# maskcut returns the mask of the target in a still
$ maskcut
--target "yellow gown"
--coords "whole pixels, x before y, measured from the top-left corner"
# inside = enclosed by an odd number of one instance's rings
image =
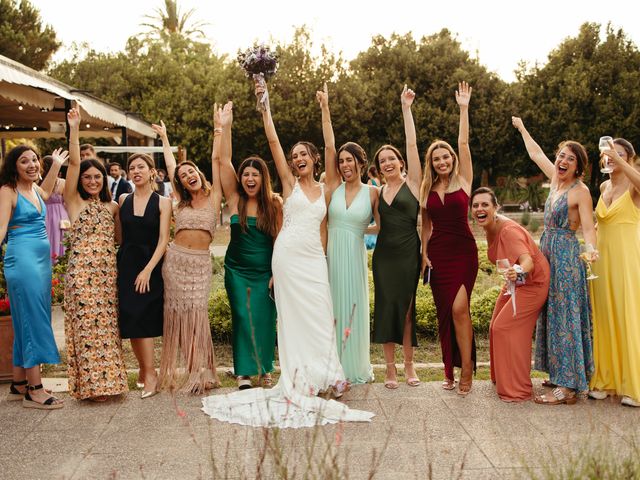
[[[598,238],[597,247],[600,254],[599,260],[593,264],[593,273],[599,277],[590,282],[593,314],[593,344],[595,371],[590,382],[590,389],[607,390],[640,401],[640,301],[639,297],[640,275],[640,210],[635,205],[628,190],[607,208],[601,196],[595,209],[598,223]]]

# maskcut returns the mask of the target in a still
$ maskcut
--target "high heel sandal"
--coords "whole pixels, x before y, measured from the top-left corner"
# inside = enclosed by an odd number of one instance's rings
[[[392,380],[388,379],[385,374],[385,376],[384,387],[388,389],[397,389],[399,386],[397,380]],[[387,372],[391,369],[388,367],[392,366],[395,372],[395,373],[397,377],[397,369],[394,362],[390,363],[386,363],[386,366]]]
[[[22,402],[24,408],[30,408],[46,410],[50,410],[63,408],[63,402],[57,398],[53,396],[49,396],[45,401],[41,403],[33,400],[29,393],[31,391],[43,389],[43,385],[39,384],[34,386],[28,385]]]
[[[259,377],[259,382],[261,387],[264,388],[271,388],[273,385],[273,379],[270,373],[265,373]]]
[[[21,392],[15,387],[23,386],[27,387],[28,381],[26,380],[16,382],[12,380],[9,393],[7,394],[6,401],[16,401],[23,400],[27,391],[25,388],[25,392]]]
[[[410,362],[404,362],[405,370],[406,384],[412,387],[415,387],[420,385],[420,379],[416,376],[409,377],[407,373],[407,367],[409,366],[413,367],[414,362],[412,361]]]
[[[456,381],[455,379],[451,379],[445,378],[442,382],[442,388],[445,390],[449,391],[454,390],[456,385]]]

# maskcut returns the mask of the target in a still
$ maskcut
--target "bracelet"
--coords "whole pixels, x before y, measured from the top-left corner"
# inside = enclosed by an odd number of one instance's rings
[[[223,128],[218,127],[214,128],[214,133],[222,133],[222,129]]]
[[[80,145],[80,143],[78,142],[69,142],[69,145]]]

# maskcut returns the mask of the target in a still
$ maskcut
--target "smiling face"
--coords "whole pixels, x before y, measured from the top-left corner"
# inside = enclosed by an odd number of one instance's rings
[[[300,177],[313,176],[316,159],[312,156],[307,145],[299,143],[293,147],[291,154],[291,162],[294,173]]]
[[[471,203],[471,210],[472,218],[476,221],[478,225],[486,229],[491,227],[495,223],[497,207],[491,194],[489,193],[478,193],[473,196]]]
[[[176,173],[177,177],[184,188],[189,192],[193,193],[199,191],[202,187],[202,182],[199,171],[196,168],[189,164],[182,164],[178,169]]]
[[[404,164],[395,151],[387,148],[379,150],[376,157],[379,170],[388,180],[393,180],[393,179],[401,176],[404,166]]]
[[[241,185],[248,197],[255,197],[259,194],[262,184],[263,179],[261,174],[259,170],[251,166],[248,166],[243,169],[241,173],[240,178]]]
[[[118,164],[110,164],[109,167],[109,175],[115,180],[119,180],[121,176],[121,172],[120,165]]]
[[[151,180],[154,170],[150,168],[146,161],[141,158],[137,158],[129,162],[128,171],[129,177],[133,182],[136,187],[140,187],[146,184],[151,182]]]
[[[93,166],[83,171],[80,177],[80,181],[83,188],[86,193],[91,197],[95,198],[99,197],[99,195],[103,187],[104,179],[102,172]]]
[[[453,172],[455,164],[455,160],[451,152],[446,148],[440,147],[433,150],[431,157],[431,166],[435,175],[439,177],[447,177]]]
[[[560,181],[575,178],[578,166],[578,161],[576,156],[569,147],[566,146],[561,148],[556,157],[555,165],[557,177]]]
[[[19,181],[35,182],[39,179],[40,171],[40,163],[37,154],[32,150],[26,150],[18,157],[16,164],[17,176]]]

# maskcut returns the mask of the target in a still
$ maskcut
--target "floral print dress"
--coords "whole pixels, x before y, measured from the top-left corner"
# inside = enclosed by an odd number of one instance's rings
[[[118,315],[116,253],[114,240],[115,226],[113,217],[107,205],[97,201],[90,201],[72,226],[70,233],[70,252],[65,287],[64,309],[69,385],[70,394],[78,400],[108,395],[115,395],[129,391],[119,332]]]
[[[535,370],[549,372],[551,383],[581,392],[588,390],[588,383],[594,369],[593,360],[591,330],[591,310],[585,265],[580,259],[580,246],[574,230],[570,230],[568,214],[568,193],[578,182],[551,203],[555,190],[551,191],[545,205],[544,218],[544,230],[540,242],[540,249],[548,260],[551,268],[550,284],[547,304],[538,320],[536,329]]]

